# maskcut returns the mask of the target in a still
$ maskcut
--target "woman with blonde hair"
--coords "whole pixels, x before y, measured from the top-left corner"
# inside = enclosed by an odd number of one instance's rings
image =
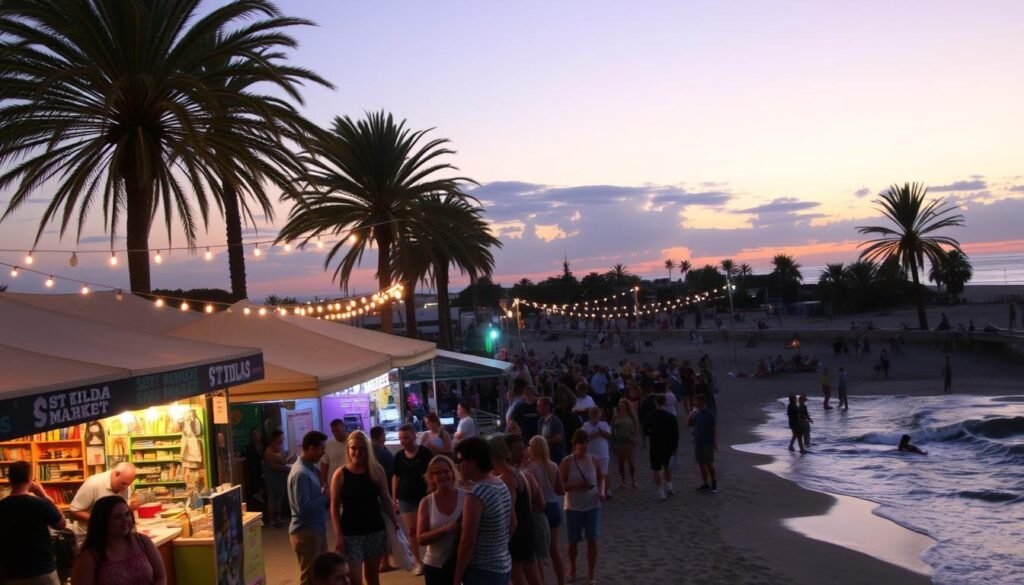
[[[560,474],[557,465],[550,460],[548,445],[546,440],[540,436],[535,436],[530,440],[527,450],[530,462],[523,469],[536,480],[542,494],[544,502],[544,508],[543,513],[549,529],[550,536],[548,546],[548,554],[558,585],[565,585],[565,572],[559,545],[559,529],[562,524],[562,510],[561,497],[565,492]],[[544,571],[540,571],[542,579]]]
[[[384,469],[376,460],[369,438],[360,430],[349,433],[347,440],[348,462],[336,471],[331,483],[331,519],[337,538],[336,551],[347,556],[350,563],[352,584],[361,585],[364,577],[368,585],[379,585],[379,568],[381,559],[386,553],[388,538],[384,518],[389,517],[396,531],[399,525],[390,497]]]
[[[618,468],[620,476],[620,488],[624,488],[626,484],[626,471],[628,467],[631,484],[632,488],[636,489],[636,469],[635,460],[636,438],[638,431],[634,416],[628,401],[619,401],[612,424],[612,443],[618,462]]]
[[[456,539],[460,529],[462,511],[464,502],[464,492],[456,488],[458,478],[454,462],[448,457],[440,455],[434,457],[429,463],[425,479],[428,487],[428,495],[419,502],[417,523],[419,544],[426,548],[422,561],[426,585],[452,585],[454,578],[454,563],[456,555]]]

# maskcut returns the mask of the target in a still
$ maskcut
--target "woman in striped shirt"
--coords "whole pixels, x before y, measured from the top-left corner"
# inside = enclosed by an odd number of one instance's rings
[[[488,443],[480,437],[471,437],[459,443],[455,449],[455,459],[462,477],[473,485],[464,500],[461,530],[454,582],[466,585],[508,585],[513,563],[509,551],[509,539],[515,528],[515,518],[512,512],[512,497],[504,483],[492,474],[492,454]]]

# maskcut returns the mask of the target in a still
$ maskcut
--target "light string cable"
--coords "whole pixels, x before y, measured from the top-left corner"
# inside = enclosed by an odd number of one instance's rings
[[[514,299],[514,304],[524,305],[554,314],[587,318],[621,318],[640,315],[652,315],[664,310],[670,310],[698,303],[710,299],[711,295],[727,291],[730,285],[725,285],[707,291],[683,296],[671,300],[654,302],[636,306],[618,306],[614,307],[600,306],[600,304],[614,297],[632,293],[630,291],[595,301],[586,301],[572,305],[566,304],[557,304],[539,303],[518,298]],[[593,308],[588,306],[594,304]]]

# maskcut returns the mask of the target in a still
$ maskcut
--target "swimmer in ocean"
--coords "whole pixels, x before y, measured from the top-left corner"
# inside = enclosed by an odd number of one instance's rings
[[[927,455],[927,451],[922,449],[917,446],[910,443],[911,436],[905,433],[901,438],[898,447],[898,451],[904,452],[909,452],[923,455]]]

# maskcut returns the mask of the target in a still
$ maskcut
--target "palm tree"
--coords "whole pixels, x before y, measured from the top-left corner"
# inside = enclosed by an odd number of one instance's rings
[[[417,202],[428,195],[442,193],[465,198],[458,186],[473,180],[462,177],[437,177],[438,173],[457,170],[454,166],[436,159],[455,152],[446,147],[448,139],[438,138],[420,143],[431,129],[415,131],[406,128],[404,120],[396,123],[392,115],[383,111],[368,114],[364,120],[354,121],[349,116],[336,117],[330,131],[316,133],[303,157],[308,171],[305,188],[292,198],[294,202],[287,223],[278,234],[277,241],[302,240],[301,246],[322,234],[339,235],[353,234],[357,239],[341,257],[333,276],[341,286],[347,285],[353,270],[371,244],[377,248],[377,277],[382,291],[392,285],[392,255],[401,243],[403,225],[416,222],[419,218]],[[380,310],[382,330],[391,333],[392,315],[390,304],[386,300]],[[344,237],[329,250],[324,265],[326,270],[350,240]]]
[[[630,280],[633,275],[628,271],[628,267],[625,265],[620,263],[614,265],[606,275],[615,287],[624,287]]]
[[[966,283],[973,277],[973,268],[967,256],[959,250],[953,249],[944,253],[938,263],[933,263],[929,275],[929,280],[945,287],[948,293],[956,300],[962,292]]]
[[[741,281],[753,275],[752,267],[746,263],[742,263],[738,269],[738,276]]]
[[[450,281],[450,268],[453,264],[462,274],[467,274],[473,282],[482,277],[491,277],[495,261],[490,248],[501,247],[501,243],[491,232],[483,216],[483,209],[474,204],[475,199],[459,194],[429,195],[416,203],[419,213],[416,221],[407,223],[404,227],[403,245],[398,247],[396,255],[396,275],[413,289],[416,282],[431,281],[437,289],[439,330],[439,345],[449,350],[452,346],[449,287]],[[410,310],[407,302],[407,330],[410,336],[415,336],[415,312]]]
[[[778,254],[772,260],[772,264],[774,268],[772,275],[779,283],[783,304],[785,301],[785,293],[786,289],[792,289],[798,287],[799,283],[803,281],[803,277],[800,271],[801,265],[794,260],[793,257],[785,254]]]
[[[843,263],[828,264],[819,277],[818,282],[823,300],[827,300],[829,314],[834,314],[837,305],[841,305],[845,299],[848,281],[846,268]]]
[[[736,269],[735,263],[731,258],[728,258],[721,260],[720,265],[729,281],[732,278]]]
[[[218,177],[223,190],[222,204],[226,226],[227,250],[232,296],[235,300],[247,298],[247,292],[242,227],[243,212],[249,225],[255,225],[253,214],[246,204],[245,195],[252,195],[267,221],[272,221],[274,210],[262,188],[267,180],[283,191],[287,191],[295,185],[295,178],[304,174],[301,162],[293,150],[282,146],[286,140],[302,145],[315,128],[297,112],[292,104],[276,96],[252,94],[249,88],[261,82],[274,85],[299,104],[303,104],[299,89],[303,82],[311,82],[333,89],[330,83],[310,71],[284,64],[282,53],[263,50],[245,60],[258,60],[268,67],[259,67],[223,53],[206,67],[212,72],[218,72],[216,90],[225,97],[223,105],[211,125],[211,132],[226,134],[237,148],[233,151],[221,150],[217,152],[219,160],[244,163],[236,166],[259,169],[263,172],[265,181],[245,181],[223,170]],[[224,42],[222,32],[210,39],[211,51]],[[260,188],[255,194],[245,187],[254,185]],[[254,117],[263,123],[255,127],[250,123]]]
[[[682,260],[678,262],[677,266],[679,270],[681,278],[685,278],[686,274],[693,268],[689,260]]]
[[[135,292],[150,292],[149,237],[152,221],[161,212],[169,235],[175,222],[182,225],[188,245],[194,245],[198,225],[193,197],[203,224],[207,222],[211,196],[219,206],[223,199],[222,177],[237,179],[240,187],[259,200],[266,171],[250,156],[243,156],[237,139],[250,132],[265,137],[264,116],[246,117],[248,131],[236,126],[230,133],[210,130],[228,103],[255,108],[262,97],[247,93],[223,93],[223,77],[237,75],[261,80],[279,78],[276,50],[296,45],[286,30],[310,22],[282,16],[268,0],[234,0],[201,15],[200,0],[150,0],[142,3],[117,0],[5,0],[0,15],[0,165],[21,161],[0,175],[0,190],[17,184],[1,222],[44,187],[54,193],[39,222],[35,244],[50,223],[59,221],[61,237],[74,222],[80,238],[87,215],[100,198],[112,244],[124,216],[131,288]],[[276,57],[268,61],[255,56],[269,51]]]
[[[670,259],[666,259],[664,262],[664,267],[668,270],[669,274],[668,278],[671,284],[672,276],[672,272],[676,265],[674,261]]]
[[[902,186],[894,185],[880,195],[876,203],[879,210],[896,228],[881,226],[859,226],[858,233],[879,235],[879,237],[860,244],[867,247],[861,252],[860,258],[875,261],[896,257],[905,270],[909,269],[913,284],[920,328],[927,331],[928,325],[920,282],[919,270],[923,269],[926,256],[934,264],[941,261],[944,246],[962,252],[957,240],[945,236],[931,235],[944,228],[965,225],[963,216],[955,212],[957,206],[939,199],[926,203],[927,187],[918,183],[906,183]]]

